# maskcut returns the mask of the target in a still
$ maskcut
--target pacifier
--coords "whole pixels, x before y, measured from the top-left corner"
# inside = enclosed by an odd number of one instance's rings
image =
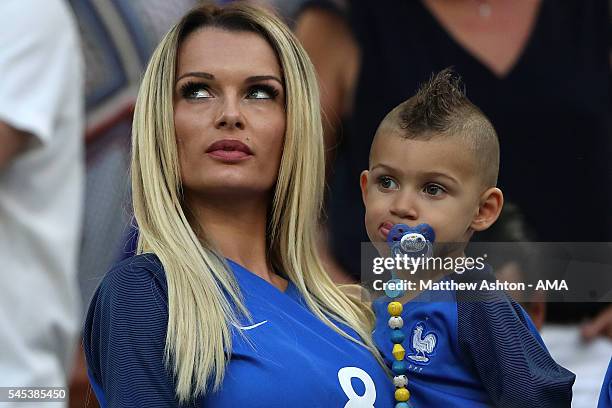
[[[423,223],[413,227],[401,223],[393,225],[387,236],[387,243],[389,246],[393,257],[406,255],[410,258],[414,258],[421,257],[428,258],[433,255],[433,244],[435,240],[435,233],[432,227],[427,224]],[[396,298],[402,295],[405,291],[399,290],[385,289],[386,295],[391,298]],[[395,282],[399,284],[401,282],[396,275],[395,270],[391,270],[391,282]]]
[[[392,227],[387,236],[387,242],[390,247],[393,256],[406,254],[410,257],[417,257],[422,255],[429,258],[433,253],[433,243],[435,240],[435,233],[432,227],[427,224],[423,223],[411,228],[405,224],[396,224]]]

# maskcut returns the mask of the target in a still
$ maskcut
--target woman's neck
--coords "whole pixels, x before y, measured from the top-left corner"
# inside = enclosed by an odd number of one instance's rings
[[[223,256],[243,266],[260,277],[283,290],[286,286],[286,282],[274,273],[267,255],[266,231],[267,227],[268,199],[264,198],[255,201],[252,196],[247,199],[236,198],[217,200],[201,197],[189,199],[190,210],[195,221],[205,236]]]

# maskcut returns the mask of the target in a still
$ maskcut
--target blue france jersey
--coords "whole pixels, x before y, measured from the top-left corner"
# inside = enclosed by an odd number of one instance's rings
[[[549,354],[540,336],[523,308],[502,292],[446,291],[425,291],[404,305],[402,315],[405,338],[403,345],[406,350],[408,388],[411,393],[410,401],[415,408],[434,407],[467,407],[471,408],[490,407],[553,408],[570,407],[571,390],[575,377],[571,372],[558,365]],[[373,336],[390,367],[393,359],[387,307],[390,299],[385,296],[373,302],[378,322]],[[442,279],[458,282],[477,282],[494,280],[489,272],[468,271],[461,275],[453,274]]]
[[[597,408],[612,408],[612,359],[611,357],[609,364],[602,386],[599,399]]]
[[[348,406],[386,408],[394,407],[392,382],[371,354],[364,348],[344,338],[319,320],[306,306],[297,288],[290,282],[286,292],[282,292],[269,283],[235,263],[228,261],[240,286],[254,321],[244,323],[241,328],[249,339],[246,343],[238,333],[233,336],[233,349],[221,390],[216,393],[208,393],[189,406],[213,408],[247,407],[254,408],[318,407],[329,408]],[[168,318],[167,287],[164,270],[158,258],[150,253],[127,259],[119,264],[106,275],[91,301],[84,329],[84,344],[90,380],[102,407],[161,407],[178,406],[173,378],[164,366],[163,357]],[[353,337],[358,338],[354,331],[341,325]]]

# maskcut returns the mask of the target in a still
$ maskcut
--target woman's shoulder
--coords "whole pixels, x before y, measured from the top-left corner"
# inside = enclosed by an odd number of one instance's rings
[[[151,285],[164,294],[167,294],[167,283],[164,268],[158,257],[152,253],[146,253],[133,256],[123,260],[112,267],[106,274],[100,283],[97,291],[109,291],[126,294],[133,292],[140,293],[144,285]]]
[[[165,282],[165,274],[163,266],[156,254],[152,253],[144,253],[129,257],[115,264],[106,275],[112,275],[120,271],[126,272],[133,275],[144,274],[148,274],[155,278],[161,277]]]
[[[164,364],[164,351],[168,320],[167,288],[164,269],[159,259],[154,254],[142,254],[123,260],[110,269],[102,280],[91,301],[84,324],[83,335],[83,345],[89,372],[90,380],[97,385],[96,391],[98,397],[107,401],[109,406],[125,406],[127,400],[134,401],[138,398],[143,401],[151,401],[158,403],[146,406],[176,406],[174,400],[172,376],[168,373]]]
[[[86,353],[90,349],[95,349],[95,344],[104,343],[103,338],[111,332],[123,333],[127,327],[132,333],[141,328],[143,337],[147,337],[153,332],[165,333],[168,317],[167,289],[163,267],[157,256],[150,254],[143,254],[128,258],[120,262],[110,269],[101,281],[90,302],[84,325],[84,342]]]
[[[139,316],[154,317],[158,321],[167,320],[168,310],[167,282],[163,265],[156,255],[148,253],[134,256],[126,259],[113,266],[102,279],[91,300],[86,321],[86,325],[101,319],[117,320],[119,316],[137,320]]]

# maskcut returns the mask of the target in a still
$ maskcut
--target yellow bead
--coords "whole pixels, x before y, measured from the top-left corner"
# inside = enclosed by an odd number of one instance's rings
[[[396,401],[403,402],[407,401],[410,397],[410,392],[405,388],[397,388],[395,392],[395,397]]]
[[[395,316],[400,316],[402,312],[403,308],[402,304],[399,302],[390,302],[388,306],[388,311],[390,315]]]
[[[402,346],[401,344],[395,344],[393,348],[392,353],[396,360],[400,361],[404,360],[405,354],[405,350]]]

